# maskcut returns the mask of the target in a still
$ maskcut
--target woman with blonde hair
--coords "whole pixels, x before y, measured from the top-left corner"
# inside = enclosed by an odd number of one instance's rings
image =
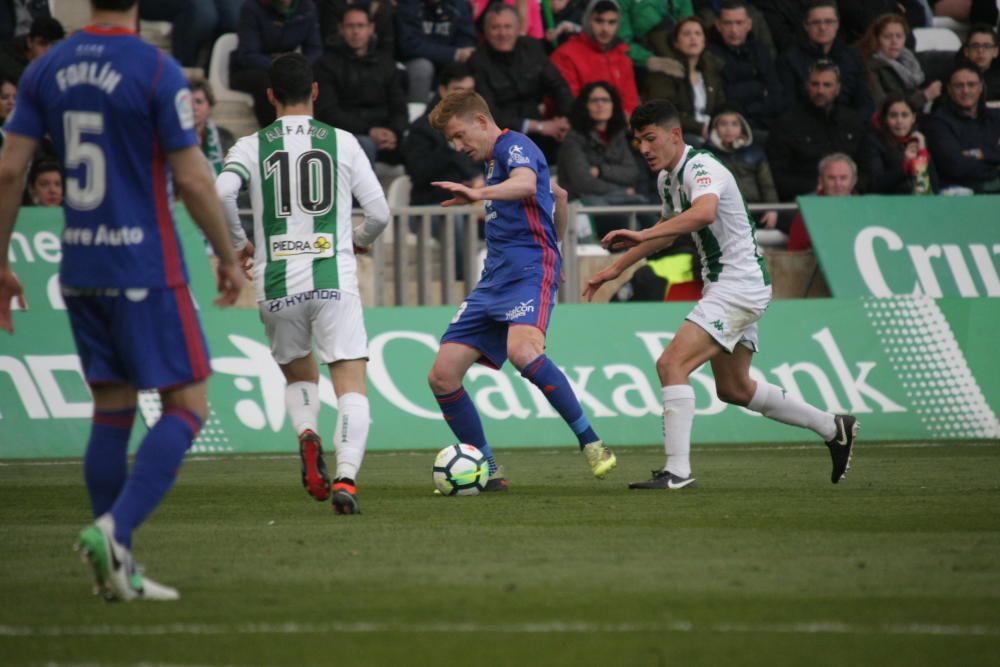
[[[940,80],[926,84],[924,72],[914,53],[904,45],[910,34],[910,28],[904,16],[896,14],[882,14],[869,27],[859,45],[864,57],[873,99],[877,108],[889,93],[901,92],[916,109],[926,109],[941,94],[942,86]]]

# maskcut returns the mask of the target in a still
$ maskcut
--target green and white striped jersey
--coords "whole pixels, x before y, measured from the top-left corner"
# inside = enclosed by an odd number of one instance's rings
[[[669,218],[689,209],[696,199],[707,194],[715,194],[719,199],[715,221],[692,234],[702,261],[702,278],[706,284],[717,283],[728,286],[758,288],[771,284],[770,277],[756,243],[753,220],[733,175],[711,152],[685,147],[684,155],[672,171],[662,170],[658,178],[658,189],[663,203],[662,218]]]
[[[282,117],[257,133],[241,138],[228,153],[222,173],[235,173],[248,188],[253,211],[255,248],[253,276],[258,302],[320,289],[336,289],[356,296],[359,292],[351,222],[352,194],[362,203],[384,196],[368,160],[354,136],[306,116],[296,115]]]

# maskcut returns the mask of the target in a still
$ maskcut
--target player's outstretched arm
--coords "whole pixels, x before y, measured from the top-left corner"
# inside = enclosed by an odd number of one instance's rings
[[[13,333],[13,323],[11,309],[11,301],[16,297],[21,308],[27,307],[19,280],[9,266],[8,252],[13,230],[20,204],[25,174],[38,142],[33,139],[16,134],[8,134],[0,161],[0,329]]]
[[[537,183],[537,175],[532,169],[525,167],[519,167],[512,170],[506,181],[490,186],[473,188],[460,183],[442,181],[431,183],[435,186],[447,190],[454,195],[452,199],[442,202],[442,206],[451,206],[468,204],[482,200],[495,200],[514,201],[535,196]]]
[[[714,221],[717,214],[718,196],[714,194],[706,194],[695,200],[690,208],[671,218],[661,220],[654,226],[641,231],[623,229],[610,231],[602,240],[602,245],[611,250],[618,250],[636,247],[646,242],[661,239],[669,239],[671,243],[678,237],[698,230]]]
[[[214,302],[222,306],[233,305],[239,296],[244,280],[229,239],[222,207],[218,198],[211,171],[199,147],[193,146],[169,153],[168,157],[185,204],[195,222],[203,232],[219,260],[217,268],[217,286],[221,296]]]

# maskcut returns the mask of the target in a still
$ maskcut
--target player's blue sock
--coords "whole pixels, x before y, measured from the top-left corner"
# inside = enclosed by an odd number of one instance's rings
[[[462,386],[452,393],[435,396],[446,421],[460,443],[473,445],[481,451],[488,461],[490,474],[496,473],[497,465],[487,442],[479,415],[471,399]]]
[[[552,361],[542,354],[524,367],[520,373],[541,390],[550,403],[562,417],[577,436],[581,449],[587,444],[600,439],[590,425],[566,377]]]
[[[83,468],[94,517],[98,517],[108,511],[121,491],[128,474],[127,456],[128,444],[136,410],[132,408],[115,411],[95,411],[93,416],[91,430],[84,458]]]
[[[189,411],[181,409],[168,409],[149,432],[138,449],[135,464],[121,493],[110,510],[115,522],[115,539],[127,547],[131,546],[132,533],[156,508],[173,485],[185,454],[202,425],[200,418]]]

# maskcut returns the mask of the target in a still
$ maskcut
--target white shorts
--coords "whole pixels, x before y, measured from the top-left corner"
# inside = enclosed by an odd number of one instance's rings
[[[264,323],[273,358],[279,364],[283,365],[311,354],[314,339],[321,363],[326,364],[343,360],[364,359],[368,357],[367,338],[360,296],[331,289],[320,289],[258,303],[260,319]]]
[[[712,336],[727,352],[732,353],[738,343],[742,344],[753,352],[759,351],[759,346],[757,322],[766,310],[771,300],[772,292],[770,285],[750,290],[743,288],[738,291],[728,286],[722,287],[716,284],[706,287],[702,297],[686,319],[699,326]]]

